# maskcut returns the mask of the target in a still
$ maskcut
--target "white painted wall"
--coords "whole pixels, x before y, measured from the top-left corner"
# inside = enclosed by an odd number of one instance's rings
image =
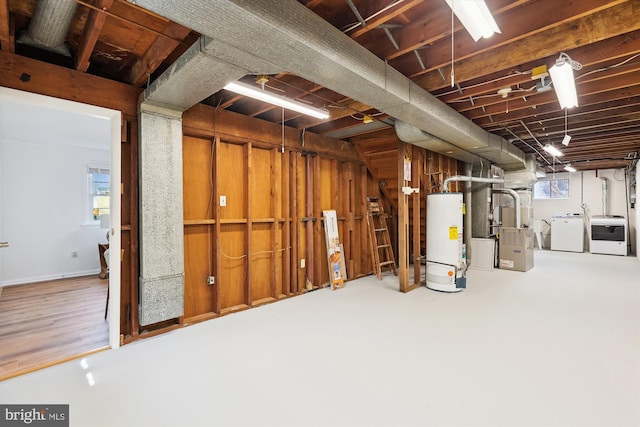
[[[631,209],[627,213],[627,199],[624,169],[609,169],[596,171],[589,171],[573,173],[555,173],[556,179],[570,178],[570,199],[551,199],[547,200],[533,199],[534,219],[542,219],[550,222],[553,215],[557,213],[581,213],[588,218],[594,215],[603,215],[602,194],[602,178],[608,178],[608,215],[622,215],[629,220],[629,225],[631,233],[631,247],[632,253],[637,253],[636,249],[640,243],[637,239],[638,209]],[[544,224],[543,231],[546,249],[550,248],[550,228]],[[585,251],[589,251],[590,228],[585,220]],[[547,178],[551,177],[548,173]]]
[[[0,139],[2,155],[1,162],[3,209],[3,239],[10,242],[10,248],[3,249],[3,260],[2,285],[8,285],[92,274],[99,272],[98,242],[106,242],[106,231],[95,225],[89,226],[83,224],[83,209],[86,186],[86,168],[88,163],[110,164],[110,150],[61,144],[57,141],[37,143]],[[77,251],[78,257],[72,257],[72,251]]]

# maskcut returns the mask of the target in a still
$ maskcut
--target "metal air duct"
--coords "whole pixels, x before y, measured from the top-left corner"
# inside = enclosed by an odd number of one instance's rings
[[[434,151],[456,158],[456,152],[466,159],[468,152],[500,165],[505,169],[519,169],[524,167],[524,153],[501,138],[487,132],[442,102],[334,27],[296,0],[230,0],[177,2],[173,0],[127,0],[212,38],[217,49],[216,55],[223,55],[225,61],[256,74],[266,62],[283,71],[287,71],[366,104],[440,139],[442,143],[433,143]],[[236,80],[236,75],[218,75],[219,79]],[[239,57],[243,60],[243,64],[235,62]]]
[[[67,56],[71,56],[70,52],[65,42],[69,29],[77,8],[78,3],[74,0],[40,0],[37,4],[35,10],[28,27],[27,31],[20,36],[17,41],[20,43],[39,48]]]

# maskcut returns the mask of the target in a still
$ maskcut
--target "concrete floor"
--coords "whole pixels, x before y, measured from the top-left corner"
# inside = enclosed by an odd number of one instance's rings
[[[640,425],[640,263],[636,258],[543,251],[535,251],[535,267],[528,272],[469,270],[467,290],[456,294],[434,292],[423,287],[408,294],[397,293],[397,278],[388,275],[381,282],[372,277],[351,281],[340,291],[324,290],[209,321],[89,357],[73,361],[0,383],[0,403],[70,403],[71,426],[323,425]],[[89,372],[96,384],[92,385],[86,379]]]

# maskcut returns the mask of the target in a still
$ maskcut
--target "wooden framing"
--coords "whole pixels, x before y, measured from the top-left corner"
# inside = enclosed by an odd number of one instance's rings
[[[423,195],[421,185],[423,175],[422,158],[422,154],[419,147],[414,145],[411,147],[412,169],[412,176],[411,187],[420,189],[418,193],[412,193],[411,197],[412,209],[411,215],[412,229],[413,281],[414,285],[420,286],[421,280],[421,244],[423,231],[421,217]]]
[[[183,121],[183,139],[185,229],[185,264],[198,263],[185,273],[185,304],[192,304],[185,311],[185,325],[306,292],[306,279],[314,289],[329,283],[321,211],[327,209],[336,209],[347,268],[347,279],[358,277],[371,271],[363,203],[368,189],[375,187],[374,181],[350,144],[338,142],[336,153],[326,146],[324,138],[307,134],[304,148],[299,145],[299,132],[286,128],[283,142],[281,126],[223,111],[214,112],[208,107],[199,105],[184,114]],[[206,208],[206,193],[213,191],[214,216],[195,220],[192,211],[199,210],[201,218]],[[215,268],[216,285],[204,285],[205,267],[212,257]],[[191,300],[195,294],[204,299],[215,298],[214,305]],[[213,165],[212,176],[201,171],[209,164]],[[213,158],[205,152],[205,143],[208,148],[213,144]],[[220,207],[220,196],[226,196],[227,206]],[[188,144],[203,144],[199,150],[191,148]],[[206,245],[209,238],[213,244],[210,254]],[[215,293],[210,297],[204,289],[214,289]],[[318,148],[318,151],[302,151],[306,148]],[[196,277],[188,271],[200,271]],[[191,160],[190,156],[205,157]],[[202,181],[194,184],[193,179]]]
[[[398,140],[398,234],[398,269],[399,287],[401,292],[406,292],[410,291],[409,278],[409,213],[408,196],[402,192],[402,187],[406,186],[407,182],[404,178],[404,162],[406,157],[410,157],[410,150],[408,144]]]

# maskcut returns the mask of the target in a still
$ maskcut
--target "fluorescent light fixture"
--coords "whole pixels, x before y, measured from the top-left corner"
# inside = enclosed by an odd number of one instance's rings
[[[570,165],[568,164],[564,166],[564,170],[565,170],[569,172],[576,172],[577,170],[573,167]]]
[[[306,105],[302,103],[286,97],[268,92],[240,82],[232,82],[223,87],[225,89],[238,94],[246,96],[291,110],[319,119],[329,119],[329,112],[325,110]]]
[[[484,0],[446,0],[446,2],[472,37],[476,42],[482,37],[487,38],[491,37],[494,33],[501,33],[495,21]]]
[[[569,143],[571,139],[571,136],[566,134],[565,135],[562,141],[562,145],[567,146],[568,146]]]
[[[552,145],[548,144],[543,147],[543,148],[545,151],[555,157],[561,157],[563,154],[559,149]]]
[[[568,60],[564,56],[560,56],[556,61],[556,64],[549,69],[555,91],[561,108],[569,108],[578,106],[578,102],[572,64],[570,59]]]

